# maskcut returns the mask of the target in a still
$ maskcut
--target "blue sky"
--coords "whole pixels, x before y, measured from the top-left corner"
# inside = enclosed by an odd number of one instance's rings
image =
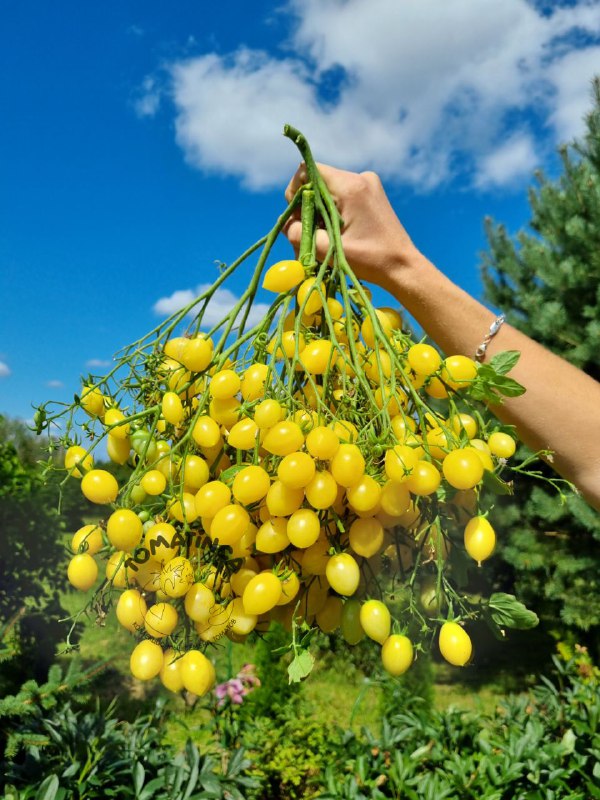
[[[484,248],[483,217],[490,214],[516,232],[529,218],[526,190],[534,169],[556,170],[555,147],[581,132],[593,72],[600,72],[600,1],[530,3],[525,0],[487,0],[485,15],[478,0],[292,0],[276,3],[225,0],[220,5],[189,0],[174,3],[5,0],[0,11],[0,260],[0,413],[28,419],[34,402],[72,397],[82,373],[104,371],[114,351],[145,333],[161,319],[155,308],[172,308],[177,297],[216,277],[215,261],[230,261],[271,227],[283,207],[283,190],[299,159],[292,145],[280,135],[286,121],[305,131],[319,160],[347,168],[379,170],[397,213],[420,248],[463,287],[480,296],[479,253]],[[246,284],[244,272],[229,287],[234,293]],[[283,241],[276,254],[290,253]]]

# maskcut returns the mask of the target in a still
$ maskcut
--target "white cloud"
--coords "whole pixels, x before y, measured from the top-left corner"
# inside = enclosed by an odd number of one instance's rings
[[[5,362],[1,361],[0,362],[0,378],[7,377],[11,375],[11,371],[7,364]]]
[[[476,186],[490,184],[494,164],[504,160],[515,176],[531,159],[533,129],[550,131],[550,143],[582,132],[582,113],[590,103],[590,82],[595,70],[600,71],[599,48],[593,44],[600,35],[600,0],[582,0],[574,6],[557,8],[545,16],[528,0],[486,0],[485,6],[473,0],[299,0],[289,0],[285,10],[295,18],[287,52],[281,57],[242,48],[228,55],[209,53],[170,64],[171,94],[176,109],[175,134],[188,162],[199,169],[238,177],[251,190],[283,185],[298,162],[298,153],[279,134],[285,121],[302,129],[321,160],[352,169],[376,169],[386,178],[424,188],[433,187],[459,172],[471,175]],[[343,77],[337,92],[329,95],[322,89],[331,81],[336,69]],[[517,127],[521,143],[513,142],[511,159],[505,139]],[[151,111],[157,85],[150,83],[146,92]],[[540,123],[528,129],[531,111]]]
[[[51,379],[46,382],[46,386],[50,388],[61,388],[64,386],[63,382],[57,379]]]
[[[108,360],[96,358],[92,358],[85,361],[85,366],[90,369],[98,368],[102,368],[110,366],[111,362]]]
[[[538,160],[532,138],[526,134],[516,133],[503,143],[493,152],[483,157],[478,166],[478,172],[476,180],[476,185],[483,188],[485,187],[509,185],[519,178],[530,175]]]
[[[159,109],[162,96],[162,90],[159,84],[155,78],[151,76],[147,76],[142,83],[140,94],[134,101],[133,105],[137,115],[140,117],[150,117],[155,116]]]
[[[210,328],[220,322],[235,305],[239,299],[233,292],[224,288],[219,288],[215,292],[203,313],[202,322],[202,328]],[[168,316],[182,309],[200,295],[210,288],[210,284],[201,284],[195,289],[177,290],[170,296],[161,298],[153,305],[153,312],[161,316]],[[270,306],[263,303],[253,303],[246,326],[253,326],[263,319]],[[196,306],[191,313],[197,313],[200,306]]]

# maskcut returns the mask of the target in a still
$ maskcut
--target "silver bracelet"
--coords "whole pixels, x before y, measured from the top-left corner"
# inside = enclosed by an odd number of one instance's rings
[[[487,348],[491,340],[497,333],[505,321],[505,315],[501,313],[490,326],[488,333],[485,336],[483,340],[475,352],[475,360],[478,362],[482,362],[485,356]]]

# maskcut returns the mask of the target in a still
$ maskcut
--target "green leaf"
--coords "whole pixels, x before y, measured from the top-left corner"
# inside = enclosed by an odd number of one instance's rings
[[[307,650],[300,650],[288,666],[289,683],[297,683],[310,674],[314,666],[315,660],[313,655]]]
[[[228,485],[232,483],[238,472],[248,466],[248,464],[237,464],[233,465],[220,473],[219,480],[220,480]]]
[[[54,800],[57,794],[59,787],[59,778],[55,775],[49,775],[40,785],[38,791],[35,797],[35,800]]]
[[[513,485],[504,481],[495,473],[488,470],[484,470],[483,483],[486,489],[497,495],[513,495]]]
[[[501,375],[506,375],[518,363],[521,353],[518,351],[511,350],[498,353],[491,358],[488,365],[497,373]]]
[[[510,594],[499,592],[491,595],[488,602],[488,606],[492,618],[496,624],[502,627],[517,629],[529,629],[534,627],[539,623],[539,619],[536,613],[526,608],[524,604],[517,600],[515,596]]]

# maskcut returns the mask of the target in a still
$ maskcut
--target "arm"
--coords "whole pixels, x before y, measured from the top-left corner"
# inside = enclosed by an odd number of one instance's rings
[[[402,304],[446,354],[462,354],[473,357],[496,315],[453,283],[417,250],[395,214],[375,173],[357,174],[319,165],[320,171],[335,199],[344,221],[343,240],[346,257],[359,278],[381,285]],[[519,350],[522,356],[510,375],[526,387],[526,393],[491,409],[502,421],[515,426],[521,439],[534,450],[547,449],[553,452],[552,465],[557,472],[574,483],[591,505],[600,511],[600,385],[589,376],[505,323],[487,347],[486,357],[505,350]],[[285,232],[293,245],[299,244],[300,222],[292,219]],[[291,181],[286,194],[289,198],[306,179],[302,166]],[[327,246],[327,234],[323,231],[317,236],[317,255],[324,256]]]

